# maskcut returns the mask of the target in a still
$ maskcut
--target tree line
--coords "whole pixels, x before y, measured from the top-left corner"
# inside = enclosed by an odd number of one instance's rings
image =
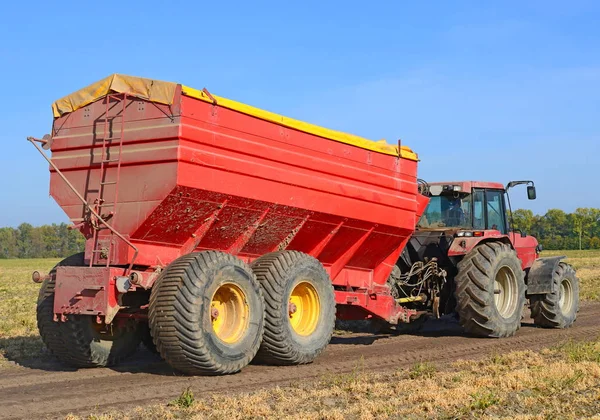
[[[536,237],[544,249],[554,250],[581,249],[600,249],[600,209],[592,208],[578,208],[574,213],[567,213],[559,209],[551,209],[542,216],[534,215],[532,211],[520,209],[513,212],[513,227]]]
[[[68,229],[68,225],[64,223],[39,226],[35,227],[28,223],[23,223],[16,228],[6,227],[0,229],[0,259],[17,258],[62,258],[83,251],[85,242],[83,235],[79,231]]]
[[[600,249],[600,209],[590,208],[578,208],[574,213],[567,213],[558,209],[551,209],[543,215],[535,215],[532,211],[520,209],[513,212],[512,219],[512,226],[530,235],[536,236],[544,249],[554,250],[559,249]],[[35,227],[27,223],[23,223],[16,228],[6,227],[0,229],[0,259],[15,258],[62,258],[83,251],[85,240],[78,230],[69,230],[66,223],[46,225]]]

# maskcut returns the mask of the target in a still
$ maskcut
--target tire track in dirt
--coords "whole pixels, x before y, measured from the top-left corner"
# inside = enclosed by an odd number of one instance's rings
[[[272,386],[285,386],[318,379],[325,376],[351,372],[356,369],[372,372],[408,367],[419,361],[430,361],[439,365],[448,364],[458,359],[478,359],[494,353],[528,349],[537,350],[568,339],[580,340],[596,338],[600,335],[600,304],[587,304],[582,307],[575,326],[566,330],[548,330],[536,328],[526,322],[516,336],[501,340],[464,337],[456,324],[438,321],[426,325],[418,334],[394,336],[365,334],[334,337],[332,343],[316,362],[310,365],[288,367],[248,366],[240,374],[217,377],[195,377],[179,376],[165,363],[145,352],[140,352],[138,359],[115,369],[86,369],[75,371],[62,371],[59,363],[33,368],[17,367],[0,370],[0,418],[18,418],[63,417],[70,412],[84,414],[115,409],[126,409],[134,406],[167,402],[178,396],[188,386],[198,395],[222,392],[244,392]]]

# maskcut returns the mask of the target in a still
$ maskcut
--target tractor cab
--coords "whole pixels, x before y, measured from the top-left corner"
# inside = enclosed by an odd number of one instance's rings
[[[499,241],[510,245],[517,252],[524,269],[532,265],[541,250],[535,238],[512,228],[511,223],[510,198],[507,191],[512,187],[523,184],[528,184],[527,193],[529,199],[535,199],[536,195],[535,188],[532,181],[513,181],[505,186],[499,183],[472,181],[450,182],[421,183],[419,189],[421,194],[428,198],[429,202],[420,218],[417,228],[401,258],[408,267],[414,261],[430,258],[435,258],[443,265],[453,266],[465,255],[482,242]]]
[[[507,219],[506,192],[505,187],[498,183],[474,182],[448,182],[446,183],[435,183],[427,185],[424,189],[424,195],[429,197],[430,201],[417,225],[420,230],[494,230],[506,235],[509,230],[509,224]]]
[[[437,284],[433,282],[427,286],[439,295],[439,299],[437,313],[450,313],[456,308],[454,278],[459,275],[461,262],[468,263],[476,249],[491,250],[503,249],[507,252],[514,252],[515,263],[527,274],[539,256],[540,248],[535,238],[512,228],[511,223],[510,199],[507,191],[516,185],[528,184],[527,194],[530,199],[535,199],[535,188],[532,181],[514,181],[505,186],[499,183],[470,181],[462,182],[439,182],[428,184],[421,181],[418,191],[430,200],[421,216],[416,229],[396,264],[400,273],[408,273],[409,281],[400,284],[397,292],[399,296],[416,294],[413,285],[418,284],[418,276],[412,276],[415,265],[422,261],[433,261],[447,273],[447,281]]]

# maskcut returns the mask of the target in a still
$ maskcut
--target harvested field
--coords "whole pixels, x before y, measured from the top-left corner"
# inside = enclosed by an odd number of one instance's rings
[[[524,319],[524,326],[515,337],[501,340],[479,339],[464,336],[458,325],[450,320],[432,321],[416,331],[398,336],[348,332],[335,336],[325,353],[312,365],[285,368],[250,365],[240,374],[215,378],[181,376],[160,359],[141,349],[134,360],[116,368],[72,370],[61,365],[46,353],[38,336],[35,321],[35,303],[38,287],[28,279],[33,268],[49,270],[56,261],[44,260],[0,260],[0,313],[9,315],[0,318],[0,393],[3,405],[0,418],[41,417],[148,418],[229,418],[292,417],[313,418],[458,417],[471,416],[563,418],[590,416],[600,411],[599,317],[600,301],[600,251],[565,252],[582,280],[582,294],[589,302],[584,303],[575,326],[567,330],[545,330],[534,327],[529,318]]]

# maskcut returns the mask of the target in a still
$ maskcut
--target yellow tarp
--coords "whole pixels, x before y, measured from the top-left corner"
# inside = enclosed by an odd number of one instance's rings
[[[172,105],[177,84],[173,83],[137,77],[115,74],[106,78],[57,101],[52,105],[54,116],[57,117],[83,107],[112,92],[126,93],[155,102]],[[403,145],[399,151],[397,146],[388,144],[385,140],[374,141],[350,134],[329,129],[283,116],[222,97],[212,95],[218,106],[226,108],[297,130],[380,153],[397,156],[413,160],[418,160],[417,154],[408,147]],[[202,91],[182,85],[182,94],[207,102],[213,101]]]

